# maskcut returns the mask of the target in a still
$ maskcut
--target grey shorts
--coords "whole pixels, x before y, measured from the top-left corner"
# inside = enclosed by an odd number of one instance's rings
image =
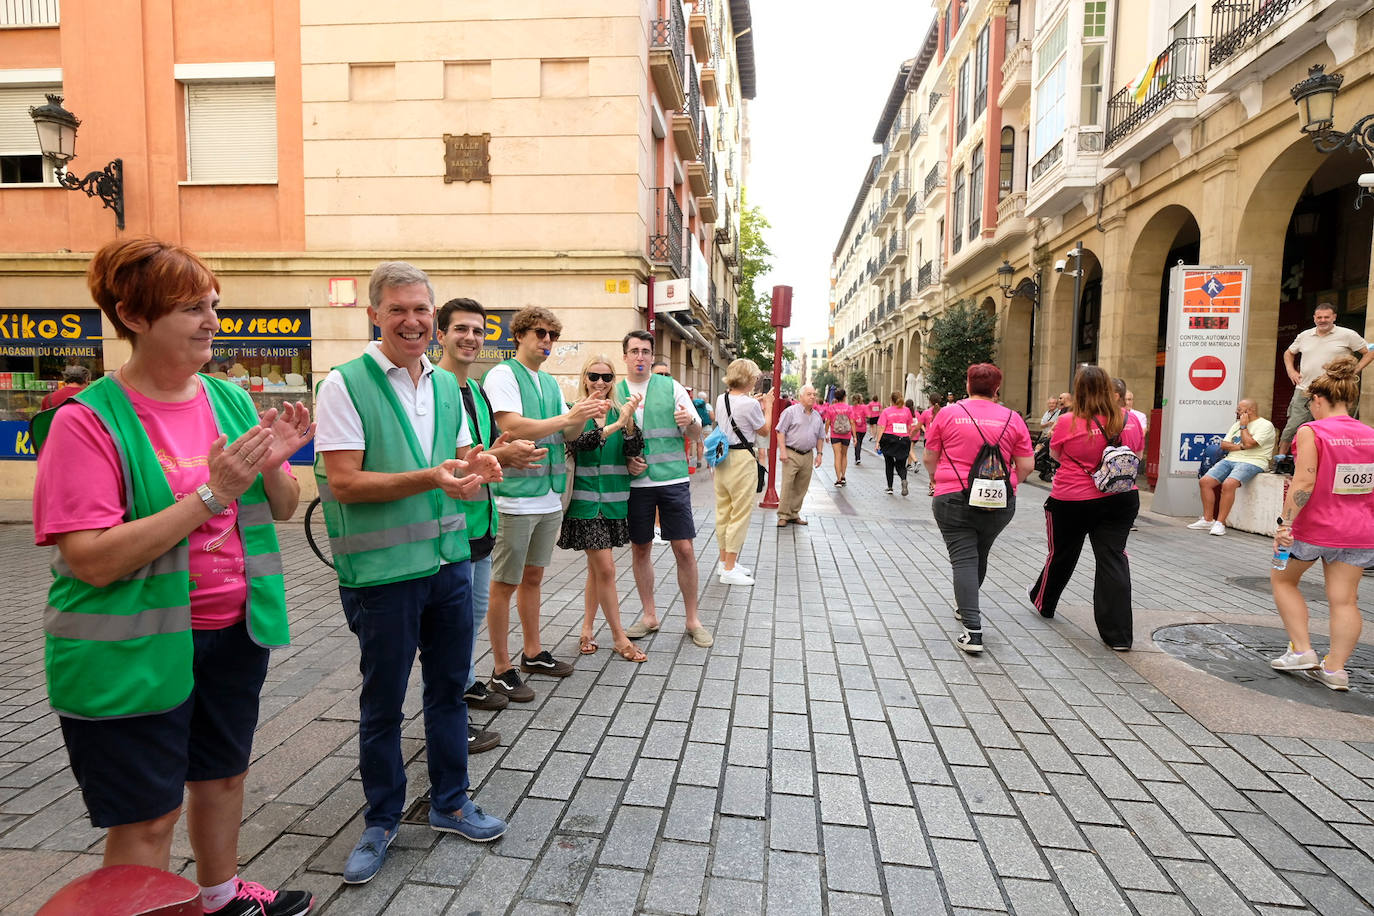
[[[550,513],[525,515],[500,513],[496,539],[492,554],[492,579],[510,585],[517,585],[522,581],[524,568],[528,566],[545,567],[549,564],[554,546],[560,531],[563,512],[559,510]]]
[[[1315,545],[1295,539],[1290,549],[1290,557],[1303,562],[1313,562],[1320,560],[1327,562],[1338,562],[1365,568],[1374,566],[1374,549],[1329,547]]]

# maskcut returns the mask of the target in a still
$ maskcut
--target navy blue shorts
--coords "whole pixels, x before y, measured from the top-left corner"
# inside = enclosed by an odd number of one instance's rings
[[[660,486],[631,488],[628,504],[628,522],[630,541],[635,544],[647,544],[653,541],[656,510],[662,537],[667,540],[694,540],[696,532],[691,502],[690,481]]]
[[[156,819],[181,806],[186,782],[222,779],[247,771],[258,717],[260,694],[268,666],[269,650],[252,643],[243,621],[225,629],[193,631],[195,685],[190,698],[174,709],[154,715],[92,720],[58,716],[72,769],[83,795],[93,827],[106,828]]]

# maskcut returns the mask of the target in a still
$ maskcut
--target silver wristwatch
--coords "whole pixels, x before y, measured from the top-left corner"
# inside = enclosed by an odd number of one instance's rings
[[[226,511],[226,507],[218,501],[214,494],[207,483],[203,483],[196,489],[196,493],[213,515],[218,515]]]

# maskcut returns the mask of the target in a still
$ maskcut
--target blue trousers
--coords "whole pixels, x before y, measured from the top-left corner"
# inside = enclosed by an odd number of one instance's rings
[[[362,683],[360,696],[359,767],[367,803],[365,824],[392,830],[398,825],[405,805],[406,777],[400,743],[407,682],[418,650],[422,667],[424,723],[432,808],[451,813],[465,805],[469,783],[467,768],[467,708],[462,697],[472,652],[471,572],[468,560],[443,566],[431,576],[389,584],[356,588],[339,588],[347,623],[360,642]]]
[[[485,558],[471,563],[471,601],[472,633],[470,659],[464,691],[476,685],[475,663],[477,655],[477,640],[481,622],[485,619],[489,604],[489,597],[492,566],[492,556],[490,551]]]

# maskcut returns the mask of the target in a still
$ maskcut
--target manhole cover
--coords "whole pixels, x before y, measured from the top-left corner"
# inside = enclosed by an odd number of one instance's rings
[[[1271,627],[1223,624],[1187,624],[1161,628],[1152,634],[1153,641],[1167,653],[1217,677],[1273,696],[1331,709],[1374,716],[1374,649],[1359,645],[1346,667],[1350,675],[1350,690],[1347,694],[1331,690],[1301,673],[1287,673],[1273,670],[1268,663],[1285,650],[1288,640],[1284,630]],[[1316,647],[1320,653],[1325,647],[1325,641],[1317,641]]]
[[[1238,587],[1272,596],[1272,587],[1268,576],[1239,576],[1226,579],[1227,583]],[[1299,590],[1309,602],[1317,602],[1325,604],[1327,600],[1324,589],[1320,582],[1320,571],[1318,570],[1311,581],[1299,580]]]

